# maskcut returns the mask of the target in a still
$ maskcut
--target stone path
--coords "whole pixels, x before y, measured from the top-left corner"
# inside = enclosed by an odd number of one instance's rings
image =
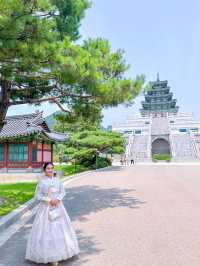
[[[67,193],[64,202],[78,236],[81,252],[79,257],[60,263],[60,266],[178,266],[200,266],[200,213],[199,209],[200,203],[200,166],[150,165],[136,165],[132,167],[115,167],[98,171],[79,178],[71,182],[66,189]],[[27,238],[34,216],[15,233],[0,249],[0,266],[26,266],[35,264],[24,261],[25,247]]]

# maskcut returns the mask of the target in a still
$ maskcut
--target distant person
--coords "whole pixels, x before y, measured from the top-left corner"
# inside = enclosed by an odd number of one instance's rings
[[[122,165],[126,165],[126,156],[123,156],[121,159],[121,163]]]
[[[131,163],[129,164],[134,165],[135,162],[134,157],[132,154],[131,159]]]
[[[124,159],[125,161],[125,165],[129,165],[129,160],[127,155],[126,154]]]
[[[133,166],[135,162],[134,159],[131,159],[131,166],[133,163]]]

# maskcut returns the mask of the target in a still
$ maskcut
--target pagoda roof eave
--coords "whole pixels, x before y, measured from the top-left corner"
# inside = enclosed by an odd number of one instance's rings
[[[177,103],[177,99],[173,99],[168,101],[163,101],[149,102],[143,101],[141,102],[142,106],[146,106],[157,105],[161,105],[172,104],[176,104]]]
[[[173,113],[177,114],[179,110],[179,106],[177,106],[177,107],[169,109],[167,109],[159,110],[161,109],[157,110],[149,110],[141,109],[139,110],[141,114],[142,113],[148,114],[161,113],[167,113],[171,114]]]
[[[147,93],[150,93],[156,91],[165,91],[169,92],[170,91],[170,87],[162,87],[160,88],[154,87],[152,88],[148,90],[147,89]]]
[[[173,97],[173,93],[171,92],[170,92],[166,94],[157,95],[149,94],[151,93],[146,93],[144,94],[145,98],[151,98],[149,99],[154,98],[162,98]]]
[[[156,81],[150,81],[149,83],[152,85],[162,85],[160,84],[164,85],[162,84],[168,84],[168,81],[166,80],[160,81],[162,80],[158,80]]]

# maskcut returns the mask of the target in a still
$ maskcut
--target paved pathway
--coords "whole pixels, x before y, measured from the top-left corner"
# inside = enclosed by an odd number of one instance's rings
[[[72,221],[78,236],[81,252],[79,258],[74,258],[66,262],[60,263],[61,266],[179,266],[200,266],[200,166],[181,166],[159,165],[153,166],[137,165],[133,167],[115,167],[111,169],[101,170],[75,180],[70,183],[66,189],[67,193],[64,202]],[[10,238],[4,245],[0,247],[0,266],[21,266],[36,265],[24,261],[25,246],[28,235],[34,216]]]

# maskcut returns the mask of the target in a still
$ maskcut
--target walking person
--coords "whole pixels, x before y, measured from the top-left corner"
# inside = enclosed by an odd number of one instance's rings
[[[124,164],[126,167],[127,163],[127,158],[125,154],[124,156]]]
[[[39,199],[39,204],[28,239],[26,249],[25,259],[32,261],[36,263],[45,263],[43,264],[51,263],[52,266],[57,266],[59,261],[68,259],[80,252],[77,238],[69,217],[62,200],[66,194],[64,186],[62,182],[58,177],[54,176],[54,165],[50,162],[46,162],[43,167],[44,172],[44,176],[38,183],[35,192],[35,196],[38,201]]]
[[[126,165],[126,155],[123,155],[123,165]]]
[[[131,166],[133,164],[134,166],[134,162],[135,163],[133,154],[131,154],[131,164],[130,162]]]
[[[122,161],[123,161],[123,165],[125,165],[126,161],[125,160],[125,156],[123,154]]]

